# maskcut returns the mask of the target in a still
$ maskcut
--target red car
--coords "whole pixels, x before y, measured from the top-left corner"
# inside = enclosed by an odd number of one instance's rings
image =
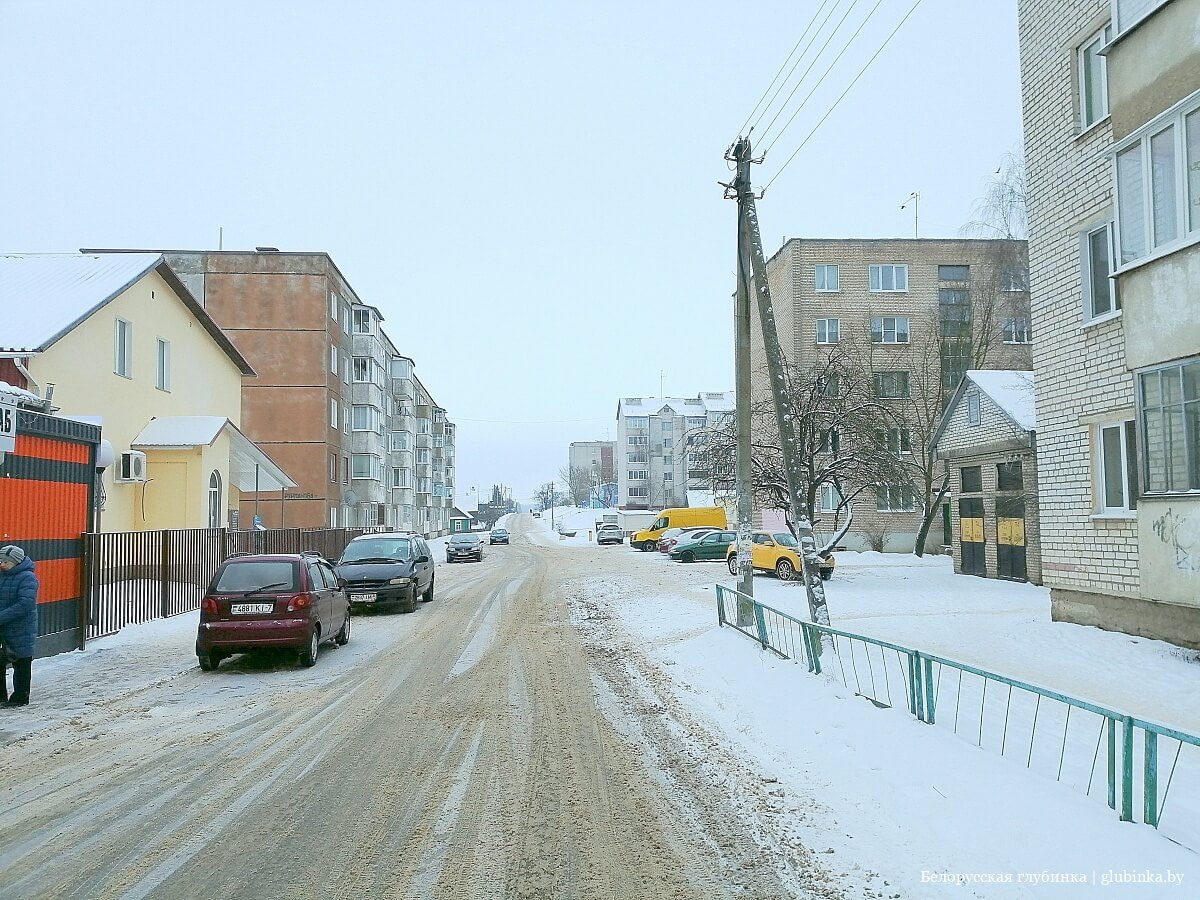
[[[289,554],[236,555],[226,560],[217,570],[201,604],[196,650],[201,670],[214,671],[222,660],[233,654],[264,648],[296,648],[302,666],[315,665],[321,644],[331,640],[342,646],[349,641],[351,628],[350,609],[344,589],[345,582],[338,578],[330,564],[317,553]]]
[[[711,531],[721,530],[715,527],[705,526],[697,526],[681,529],[668,529],[660,539],[657,544],[659,552],[666,554],[683,539],[690,539]]]

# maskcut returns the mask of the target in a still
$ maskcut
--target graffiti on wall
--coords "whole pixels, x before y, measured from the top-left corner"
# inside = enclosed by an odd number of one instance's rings
[[[1200,572],[1200,521],[1197,517],[1178,513],[1169,507],[1163,514],[1153,521],[1152,530],[1162,543],[1172,550],[1175,569],[1186,572]]]

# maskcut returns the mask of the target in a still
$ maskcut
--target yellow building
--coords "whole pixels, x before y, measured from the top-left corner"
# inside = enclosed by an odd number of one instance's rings
[[[47,398],[60,415],[98,423],[111,452],[101,477],[103,499],[97,527],[108,532],[228,526],[242,491],[282,491],[296,484],[240,431],[242,380],[256,373],[178,279],[159,253],[114,254],[21,254],[0,256],[0,378]]]

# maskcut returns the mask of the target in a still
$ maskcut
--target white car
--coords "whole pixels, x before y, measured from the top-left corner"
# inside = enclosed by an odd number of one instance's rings
[[[598,527],[596,533],[596,541],[597,545],[601,545],[613,543],[623,544],[625,537],[624,532],[618,524],[606,523]]]

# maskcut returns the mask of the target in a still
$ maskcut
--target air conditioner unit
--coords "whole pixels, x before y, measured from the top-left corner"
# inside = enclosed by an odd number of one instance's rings
[[[140,451],[130,450],[121,453],[116,481],[125,482],[146,482],[146,454]]]

